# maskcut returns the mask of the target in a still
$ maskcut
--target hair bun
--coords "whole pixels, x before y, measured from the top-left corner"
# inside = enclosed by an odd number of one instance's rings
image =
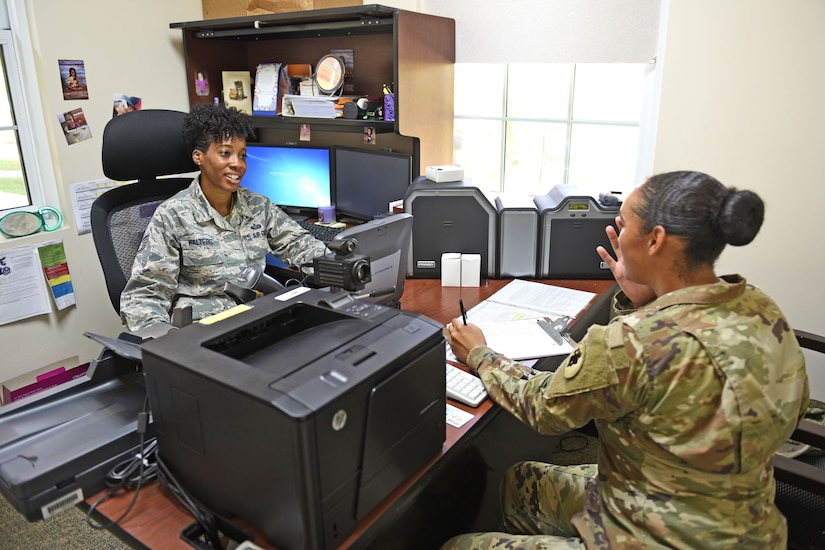
[[[764,220],[764,203],[760,197],[752,191],[731,189],[725,200],[722,204],[717,219],[717,225],[722,235],[727,243],[734,246],[741,246],[750,243],[758,233]]]

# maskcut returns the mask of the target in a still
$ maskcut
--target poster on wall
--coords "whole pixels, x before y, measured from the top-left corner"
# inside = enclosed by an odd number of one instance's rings
[[[62,86],[64,100],[81,99],[89,99],[86,77],[84,60],[58,60],[59,69]]]
[[[79,108],[56,115],[60,123],[68,144],[71,145],[92,138],[91,132],[82,109]]]
[[[115,93],[113,100],[113,118],[123,114],[141,109],[142,103],[142,99],[138,97],[127,95],[128,94]]]

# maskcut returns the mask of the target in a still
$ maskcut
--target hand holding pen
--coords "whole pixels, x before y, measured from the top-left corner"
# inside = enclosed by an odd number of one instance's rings
[[[465,363],[467,355],[471,349],[477,345],[486,344],[486,340],[481,329],[477,325],[469,324],[466,309],[462,300],[460,300],[459,305],[461,312],[461,316],[454,319],[451,323],[446,326],[445,331],[446,336],[453,353],[460,362]]]

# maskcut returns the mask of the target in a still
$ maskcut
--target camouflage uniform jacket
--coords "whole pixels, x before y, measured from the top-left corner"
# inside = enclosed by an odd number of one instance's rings
[[[671,292],[635,312],[615,318],[606,326],[593,326],[555,373],[540,373],[496,354],[484,345],[474,347],[467,362],[475,367],[493,399],[539,433],[559,434],[595,419],[600,439],[598,477],[589,487],[584,509],[572,520],[588,548],[646,548],[666,546],[716,548],[738,545],[747,548],[785,548],[786,522],[774,505],[773,454],[792,432],[807,405],[809,391],[804,359],[791,329],[775,302],[737,276],[728,276],[715,283]]]
[[[167,200],[157,208],[146,230],[137,254],[131,276],[121,296],[121,318],[131,331],[135,331],[156,323],[169,323],[172,307],[192,305],[194,321],[234,306],[236,302],[223,291],[224,283],[234,278],[246,267],[253,264],[265,265],[265,256],[269,252],[290,265],[297,266],[327,252],[325,245],[310,235],[267,198],[242,187],[235,194],[234,205],[228,217],[224,218],[208,202],[196,177],[190,186]]]

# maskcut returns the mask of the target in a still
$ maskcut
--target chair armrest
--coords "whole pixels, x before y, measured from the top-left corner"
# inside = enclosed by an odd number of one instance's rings
[[[805,349],[813,350],[818,352],[825,353],[825,337],[812,333],[795,329],[794,332],[800,346]]]
[[[791,436],[792,440],[810,445],[821,449],[825,449],[825,426],[809,420],[802,420],[797,427]]]
[[[825,496],[825,470],[809,464],[804,463],[796,459],[793,459],[779,455],[775,455],[774,470],[775,479],[823,496]]]

